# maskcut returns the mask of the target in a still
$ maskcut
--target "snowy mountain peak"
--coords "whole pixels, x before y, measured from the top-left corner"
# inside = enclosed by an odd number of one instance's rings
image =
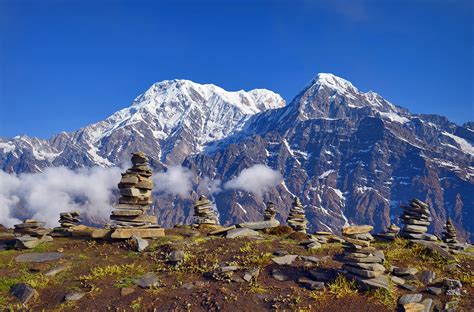
[[[354,86],[353,86],[351,82],[342,78],[329,73],[319,73],[313,81],[313,84],[319,86],[325,86],[330,88],[342,92],[340,93],[351,92],[359,93],[358,89]]]
[[[213,101],[217,99],[221,100],[235,107],[245,114],[254,114],[269,109],[273,109],[283,107],[285,103],[281,96],[269,90],[263,89],[255,89],[247,92],[243,90],[231,92],[212,84],[200,84],[189,80],[179,79],[167,80],[155,83],[144,93],[136,98],[131,106],[139,106],[152,103],[178,102],[184,100],[196,101],[208,105],[212,105]]]

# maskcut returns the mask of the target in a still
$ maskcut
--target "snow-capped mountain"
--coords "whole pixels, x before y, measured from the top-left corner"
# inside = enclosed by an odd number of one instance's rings
[[[179,164],[190,154],[201,151],[204,145],[210,142],[224,138],[241,127],[249,116],[265,110],[282,107],[286,104],[280,96],[268,90],[260,89],[246,91],[229,92],[211,84],[202,85],[186,80],[169,80],[153,84],[146,92],[136,98],[130,106],[115,113],[103,121],[90,125],[72,133],[61,133],[48,141],[21,136],[8,140],[0,141],[0,168],[6,171],[23,172],[32,172],[41,171],[44,167],[63,165],[73,168],[93,165],[110,166],[129,158],[130,152],[139,149],[145,151],[155,163],[160,165]]]
[[[64,165],[73,168],[84,166],[118,164],[129,157],[129,152],[142,149],[149,155],[156,171],[173,164],[183,164],[201,176],[226,182],[252,164],[265,164],[282,172],[286,181],[265,195],[263,199],[275,201],[281,220],[286,220],[292,196],[299,196],[306,206],[311,228],[336,231],[345,223],[371,223],[378,230],[396,220],[400,212],[399,204],[417,197],[430,203],[434,217],[433,230],[439,234],[448,215],[453,219],[463,237],[468,238],[474,231],[474,218],[469,213],[474,205],[474,122],[460,126],[439,115],[416,115],[401,107],[394,105],[376,93],[360,91],[348,81],[330,74],[319,74],[286,107],[280,96],[268,90],[228,92],[212,85],[201,85],[185,80],[166,81],[155,84],[128,107],[114,114],[105,120],[71,133],[62,133],[47,141],[24,137],[0,141],[0,168],[6,171],[34,172],[48,166]],[[264,207],[262,200],[243,191],[225,190],[214,196],[223,223],[260,219]],[[162,195],[155,211],[163,225],[191,221],[191,200],[183,200]]]

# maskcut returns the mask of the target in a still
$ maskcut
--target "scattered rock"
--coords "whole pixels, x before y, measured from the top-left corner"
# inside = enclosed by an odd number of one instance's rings
[[[243,228],[247,228],[255,230],[260,230],[274,228],[280,225],[280,223],[278,220],[274,219],[270,220],[257,222],[248,222],[239,224],[239,227]]]
[[[79,292],[73,292],[65,295],[64,300],[65,301],[77,301],[83,298],[86,294],[87,293]]]
[[[62,264],[62,265],[52,268],[44,273],[45,276],[54,276],[66,270],[71,266],[67,264]]]
[[[260,270],[259,268],[253,268],[249,270],[244,274],[243,279],[247,282],[249,282],[256,279],[259,276]]]
[[[276,280],[282,282],[283,282],[288,280],[288,276],[284,274],[278,270],[273,270],[272,273],[272,277]]]
[[[298,283],[302,284],[305,288],[307,288],[311,290],[317,290],[322,289],[325,287],[323,282],[311,280],[311,279],[305,277],[301,277],[298,279]]]
[[[402,285],[405,284],[405,280],[399,277],[392,275],[390,277],[393,283],[398,285]]]
[[[234,265],[222,265],[224,266],[220,266],[218,270],[219,273],[226,273],[236,271],[240,268],[239,267]]]
[[[423,312],[432,312],[434,308],[434,303],[432,299],[430,298],[426,298],[420,303],[423,304],[424,308]]]
[[[461,296],[462,284],[459,280],[453,279],[446,279],[444,280],[443,281],[443,285],[446,289],[446,295],[451,296]]]
[[[15,259],[16,262],[41,262],[52,261],[60,259],[64,256],[62,253],[54,252],[48,252],[46,253],[29,253],[18,255]]]
[[[181,285],[181,288],[185,289],[190,290],[196,287],[194,285],[193,283],[185,283]]]
[[[244,237],[257,236],[261,235],[257,231],[247,228],[236,228],[227,232],[226,238],[233,238]]]
[[[405,284],[407,283],[403,284],[400,284],[398,285],[399,287],[412,292],[417,290],[417,287],[413,285],[409,284]]]
[[[137,251],[140,252],[145,250],[149,245],[149,244],[148,240],[142,239],[140,236],[134,235],[132,237],[133,242],[134,241],[136,248]]]
[[[429,287],[425,290],[429,293],[434,295],[438,295],[442,294],[442,289],[438,287]]]
[[[420,277],[420,281],[425,285],[432,283],[436,277],[436,273],[434,271],[426,270],[427,271],[422,271]]]
[[[373,226],[369,225],[362,225],[360,226],[350,226],[342,228],[342,234],[347,235],[360,234],[364,234],[369,232],[373,230]]]
[[[185,255],[184,251],[180,250],[175,250],[171,252],[169,256],[169,261],[173,263],[177,263],[184,260],[185,259]]]
[[[26,305],[33,297],[37,295],[37,291],[35,289],[28,285],[24,283],[17,283],[11,287],[10,293],[14,296],[18,298],[22,303]]]
[[[401,268],[395,267],[394,269],[393,267],[392,273],[397,276],[405,276],[410,275],[414,275],[419,271],[415,268]]]
[[[404,305],[403,306],[403,311],[408,312],[424,312],[424,310],[425,306],[423,304],[419,303],[411,302],[413,303],[408,303]]]
[[[333,278],[334,273],[333,275],[331,272],[325,271],[320,272],[315,270],[310,270],[309,273],[312,279],[315,280],[324,282],[328,282],[332,280]]]
[[[408,303],[417,303],[421,301],[422,299],[422,294],[417,293],[415,294],[406,294],[400,297],[398,301],[399,306],[400,305],[404,305]]]
[[[226,227],[219,229],[210,232],[209,235],[221,235],[226,233],[231,230],[235,229],[236,227],[235,225],[231,225],[233,226]]]
[[[299,255],[291,255],[289,254],[284,256],[278,257],[273,257],[272,260],[274,262],[277,264],[282,265],[290,265],[295,261],[298,256]]]
[[[317,264],[322,261],[321,260],[321,259],[314,256],[299,256],[299,257],[301,260],[311,262]]]
[[[141,277],[135,280],[135,284],[142,288],[149,288],[156,287],[160,286],[160,282],[158,278],[154,273],[150,272],[147,273]]]
[[[121,289],[121,296],[127,296],[135,292],[135,289],[130,287],[124,287],[122,288]]]

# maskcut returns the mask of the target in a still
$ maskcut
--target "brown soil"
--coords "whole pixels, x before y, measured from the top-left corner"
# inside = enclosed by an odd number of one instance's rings
[[[131,251],[128,242],[95,241],[69,238],[55,238],[53,242],[42,245],[38,251],[51,251],[62,250],[65,259],[44,264],[18,264],[13,259],[19,254],[32,251],[0,251],[0,308],[19,308],[17,299],[10,295],[7,286],[10,279],[22,280],[32,278],[61,263],[69,263],[70,269],[47,279],[45,283],[37,287],[39,295],[27,306],[33,310],[102,311],[110,310],[125,311],[313,311],[394,311],[394,306],[386,306],[365,291],[338,298],[327,291],[309,291],[296,282],[299,277],[308,276],[308,269],[318,269],[323,271],[341,267],[340,262],[334,260],[334,256],[342,251],[340,245],[330,244],[315,252],[305,250],[295,241],[279,236],[266,235],[264,241],[247,238],[230,240],[222,238],[191,237],[189,229],[174,229],[166,232],[169,236],[152,241],[149,251],[141,253]],[[221,263],[238,265],[244,267],[233,275],[242,277],[248,267],[261,266],[261,272],[254,283],[234,282],[227,279],[217,280],[207,273]],[[270,254],[277,250],[284,250],[292,254],[315,256],[324,260],[317,264],[297,260],[290,266],[278,266],[271,261]],[[82,277],[90,274],[93,268],[130,264],[140,268],[136,273],[133,269],[86,280]],[[155,289],[147,290],[136,287],[132,280],[149,271],[155,272],[163,285]],[[174,249],[185,250],[186,258],[183,264],[176,267],[167,262],[167,254]],[[65,294],[72,291],[87,292],[86,296],[76,302],[62,302]],[[462,307],[474,306],[472,285],[464,285],[469,294],[463,296]],[[272,270],[277,268],[290,278],[284,282],[276,281],[271,275]],[[128,296],[121,296],[121,287],[131,287],[136,290]],[[199,281],[192,289],[185,289],[181,285]],[[446,302],[448,297],[438,296],[439,301]],[[402,290],[396,290],[396,297],[406,292]],[[462,265],[474,265],[471,259]],[[423,297],[431,297],[425,293]]]

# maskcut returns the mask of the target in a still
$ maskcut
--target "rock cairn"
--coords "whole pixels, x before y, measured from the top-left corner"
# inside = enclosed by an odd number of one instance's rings
[[[78,225],[81,221],[79,218],[80,214],[79,211],[75,211],[71,212],[68,212],[60,213],[60,217],[59,222],[62,228],[67,229]]]
[[[417,199],[410,200],[409,206],[400,206],[403,210],[402,216],[400,218],[404,224],[404,226],[401,232],[401,236],[410,240],[419,240],[436,241],[437,237],[431,234],[427,234],[428,228],[432,219],[430,215],[429,206],[425,203]]]
[[[306,233],[307,227],[307,221],[305,215],[305,210],[300,201],[298,197],[294,197],[294,200],[287,221],[287,223],[294,231]]]
[[[276,213],[275,206],[273,202],[269,202],[266,204],[266,208],[264,214],[264,221],[267,221],[275,219],[276,215]]]
[[[400,228],[396,225],[395,224],[391,224],[386,230],[380,233],[375,235],[376,238],[383,241],[392,241],[396,238],[400,231]]]
[[[342,229],[342,234],[345,241],[343,245],[344,251],[342,258],[343,265],[342,269],[348,278],[356,281],[362,287],[366,289],[380,288],[384,288],[388,290],[389,284],[385,272],[385,268],[382,264],[385,259],[383,252],[375,249],[370,243],[373,239],[372,235],[369,232],[374,228],[369,225],[364,225],[360,226],[350,226]]]
[[[457,233],[451,219],[447,219],[445,226],[445,230],[443,234],[443,242],[446,243],[449,249],[457,250],[461,250],[465,249],[464,245],[460,243],[458,239],[457,238]]]
[[[212,207],[211,203],[208,198],[203,195],[199,197],[198,201],[195,202],[194,209],[194,213],[195,223],[196,225],[203,224],[213,225],[217,225],[219,224],[217,216],[213,208]]]
[[[27,219],[22,223],[14,225],[14,231],[15,235],[19,236],[23,235],[27,235],[35,237],[41,237],[50,233],[51,229],[44,228],[45,224],[45,222],[41,222],[37,220],[33,219]]]
[[[122,174],[122,178],[118,186],[120,193],[119,204],[114,206],[115,210],[111,214],[110,219],[115,221],[115,227],[149,227],[156,226],[157,220],[155,216],[145,215],[150,208],[152,202],[151,197],[151,191],[153,187],[153,183],[151,179],[152,171],[148,164],[148,159],[143,152],[132,153],[132,167]]]

